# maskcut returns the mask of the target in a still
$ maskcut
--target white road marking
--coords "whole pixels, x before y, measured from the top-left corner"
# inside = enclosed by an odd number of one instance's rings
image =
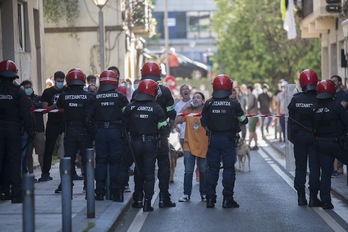
[[[147,217],[149,212],[143,212],[142,208],[141,210],[140,208],[137,214],[132,222],[132,223],[127,231],[128,232],[139,232],[141,229]],[[154,196],[153,194],[152,205],[153,207],[154,202],[157,198],[159,194],[159,191],[155,191]],[[155,184],[156,187],[158,184],[158,179]]]
[[[312,208],[335,232],[345,232],[346,230],[336,222],[336,220],[329,215],[326,211],[319,207],[312,207]],[[273,164],[268,162],[270,165],[278,175],[282,177],[289,186],[295,191],[296,191],[293,186],[293,181],[277,164],[273,163]],[[258,152],[265,160],[270,157],[266,154],[266,153],[261,150],[258,150]]]

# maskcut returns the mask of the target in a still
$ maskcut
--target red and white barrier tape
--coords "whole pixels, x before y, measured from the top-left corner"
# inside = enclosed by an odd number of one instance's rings
[[[246,115],[248,118],[253,117],[278,117],[278,118],[282,117],[286,117],[286,115],[284,114],[279,115],[271,114],[248,114]],[[183,113],[180,113],[176,115],[179,116],[187,116],[200,117],[201,115],[201,113],[193,113],[187,114]]]
[[[51,113],[64,112],[63,110],[55,109],[39,109],[31,108],[30,111],[33,112],[38,112],[47,113]]]

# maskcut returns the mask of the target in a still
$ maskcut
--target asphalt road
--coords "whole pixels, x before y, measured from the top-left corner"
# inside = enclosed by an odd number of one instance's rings
[[[275,153],[265,144],[260,145],[264,147],[258,151],[252,151],[251,158],[251,172],[237,172],[235,191],[235,200],[240,204],[240,208],[234,209],[222,209],[222,195],[221,174],[217,188],[217,201],[215,209],[207,209],[205,203],[201,202],[197,182],[193,179],[193,190],[190,202],[177,202],[183,193],[183,179],[184,171],[183,158],[179,158],[175,176],[175,182],[169,186],[172,198],[178,205],[174,208],[162,209],[158,208],[158,187],[156,186],[153,202],[154,212],[144,213],[137,209],[129,208],[119,222],[115,231],[120,232],[143,232],[164,231],[169,232],[173,231],[188,232],[202,231],[206,232],[229,231],[256,231],[260,232],[267,231],[314,231],[318,232],[339,231],[348,231],[348,210],[347,205],[334,198],[333,202],[335,206],[335,210],[325,210],[318,208],[301,207],[297,205],[297,196],[293,186],[291,176],[278,165],[270,154]]]

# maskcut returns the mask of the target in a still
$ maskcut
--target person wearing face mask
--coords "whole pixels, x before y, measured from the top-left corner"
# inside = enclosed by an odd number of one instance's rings
[[[46,133],[45,149],[43,159],[42,172],[41,176],[38,181],[41,182],[53,180],[51,176],[50,178],[50,173],[52,158],[53,153],[55,144],[58,137],[60,135],[64,132],[64,116],[62,112],[50,112],[50,110],[56,109],[56,103],[58,99],[60,94],[64,91],[64,83],[65,75],[62,71],[58,71],[54,73],[54,79],[55,85],[49,88],[44,90],[41,101],[42,101],[42,108],[47,110],[48,114],[48,118],[46,126]]]
[[[24,152],[26,152],[27,162],[22,162],[23,169],[23,173],[28,173],[33,174],[33,150],[35,147],[35,151],[38,155],[38,159],[41,169],[43,164],[43,158],[45,146],[44,123],[43,116],[43,112],[33,112],[34,118],[35,129],[36,133],[33,139],[29,140],[22,144],[23,147],[27,144]],[[41,109],[41,96],[34,93],[32,86],[32,82],[29,80],[24,80],[20,85],[23,90],[28,97],[31,101],[31,109]]]
[[[264,83],[262,88],[263,92],[258,96],[258,100],[260,107],[260,113],[263,115],[270,115],[271,113],[270,109],[272,101],[272,95],[269,91],[268,92],[269,88],[268,84]],[[262,137],[264,137],[264,126],[268,134],[268,129],[272,121],[272,117],[261,117],[261,129]],[[264,122],[267,121],[266,123]]]
[[[205,130],[202,126],[200,120],[200,115],[203,109],[204,102],[205,98],[201,92],[195,92],[192,99],[192,105],[190,101],[183,106],[183,115],[178,114],[176,118],[175,123],[185,123],[185,132],[183,148],[184,152],[184,163],[185,167],[184,182],[184,196],[179,199],[179,202],[186,202],[190,201],[192,189],[192,183],[194,168],[197,159],[197,165],[199,169],[200,175],[199,189],[202,201],[206,201],[206,172],[207,168],[206,159],[206,155],[208,148],[208,137]]]

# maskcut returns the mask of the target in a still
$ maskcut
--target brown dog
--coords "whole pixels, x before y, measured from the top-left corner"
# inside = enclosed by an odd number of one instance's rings
[[[244,172],[245,168],[245,164],[247,158],[248,160],[248,165],[249,171],[251,171],[250,166],[250,149],[249,147],[242,138],[240,138],[236,148],[237,157],[238,157],[239,166],[239,170],[242,172]]]
[[[173,183],[174,181],[174,174],[177,163],[178,156],[178,152],[171,143],[170,145],[170,180],[169,178],[170,183]]]

